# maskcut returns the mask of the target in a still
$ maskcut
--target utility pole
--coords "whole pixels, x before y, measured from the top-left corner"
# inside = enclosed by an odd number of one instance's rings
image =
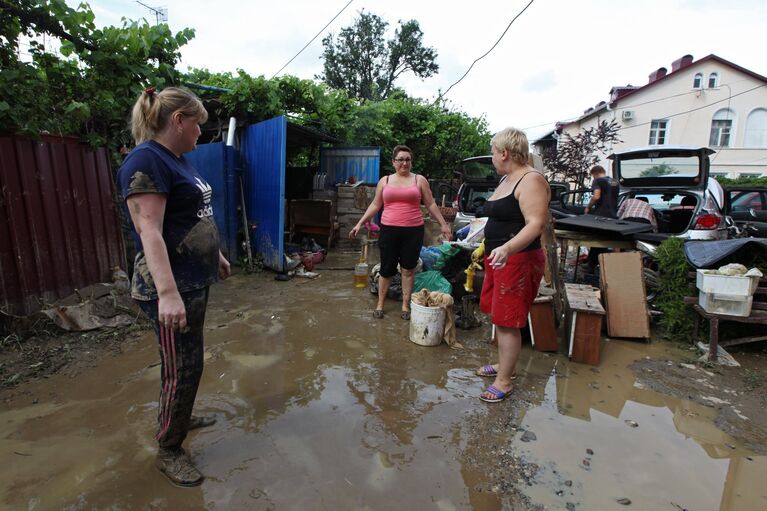
[[[156,24],[158,25],[161,23],[167,23],[168,19],[168,11],[167,7],[152,7],[138,0],[135,2],[141,5],[155,14],[156,20]]]

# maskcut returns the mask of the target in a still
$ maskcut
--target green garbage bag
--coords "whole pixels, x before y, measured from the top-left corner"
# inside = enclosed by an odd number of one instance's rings
[[[440,253],[432,267],[435,270],[440,270],[444,268],[448,261],[460,251],[459,247],[448,244],[443,244],[438,247]]]
[[[449,281],[438,271],[433,270],[417,273],[415,276],[413,293],[415,293],[425,288],[431,291],[437,291],[448,294],[452,293],[452,287]]]

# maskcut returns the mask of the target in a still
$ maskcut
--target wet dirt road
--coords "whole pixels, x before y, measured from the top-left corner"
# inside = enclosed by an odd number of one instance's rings
[[[395,314],[398,304],[388,302],[392,313],[379,322],[371,318],[372,295],[352,287],[350,271],[323,271],[320,280],[275,282],[270,274],[238,275],[213,288],[206,327],[206,367],[197,400],[197,411],[217,415],[216,425],[190,434],[185,445],[207,479],[200,488],[178,490],[153,468],[153,436],[159,377],[157,346],[149,332],[128,352],[102,361],[74,378],[61,374],[30,384],[0,412],[0,508],[35,510],[62,509],[440,509],[622,509],[619,499],[631,500],[630,509],[751,510],[767,508],[767,457],[715,427],[715,408],[651,391],[628,367],[645,358],[674,361],[682,355],[670,345],[608,341],[599,368],[570,363],[564,357],[523,350],[514,397],[498,405],[482,404],[476,397],[487,382],[473,375],[474,368],[490,360],[489,326],[458,333],[466,351],[420,347],[407,340],[408,325]]]

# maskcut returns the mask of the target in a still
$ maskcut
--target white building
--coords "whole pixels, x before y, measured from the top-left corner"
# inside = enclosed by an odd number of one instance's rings
[[[612,145],[612,152],[641,146],[670,144],[679,145],[707,146],[717,151],[711,158],[711,174],[734,178],[744,176],[767,176],[767,78],[712,54],[697,61],[688,54],[672,63],[671,73],[662,67],[650,74],[648,83],[643,86],[612,87],[608,101],[604,101],[585,111],[581,117],[571,122],[557,124],[556,129],[532,144],[539,153],[566,133],[573,136],[583,129],[591,127],[603,120],[614,121],[622,127],[618,135],[623,142]],[[610,168],[606,159],[602,162],[606,169]]]

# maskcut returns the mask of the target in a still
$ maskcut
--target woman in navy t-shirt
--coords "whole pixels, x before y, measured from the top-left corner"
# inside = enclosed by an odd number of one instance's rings
[[[201,124],[207,119],[207,113],[199,99],[189,91],[171,87],[157,93],[154,88],[145,89],[133,107],[131,122],[133,137],[138,145],[128,154],[118,173],[118,183],[134,225],[137,251],[131,293],[152,322],[159,339],[161,360],[161,392],[159,400],[157,440],[159,444],[156,466],[177,486],[197,486],[204,479],[181,447],[189,429],[211,425],[216,419],[192,416],[192,410],[203,368],[203,329],[209,285],[230,275],[230,265],[219,249],[219,237],[213,218],[210,187],[183,155],[195,148]]]

